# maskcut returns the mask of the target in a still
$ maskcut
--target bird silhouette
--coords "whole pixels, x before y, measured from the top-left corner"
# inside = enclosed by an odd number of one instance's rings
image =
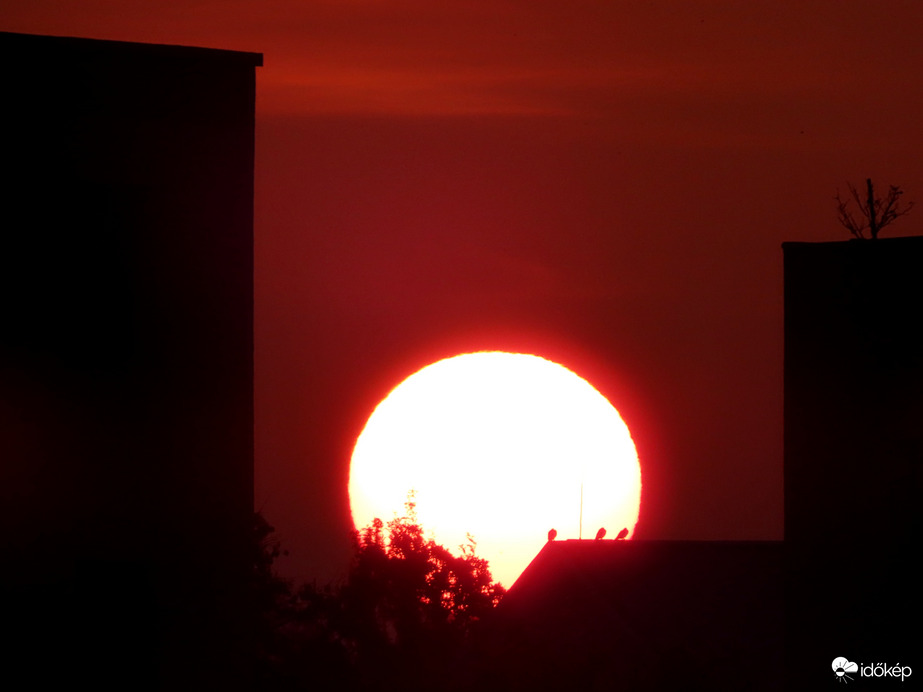
[[[556,538],[557,534],[557,530],[553,528],[549,530],[548,535],[548,542],[552,541]]]
[[[616,540],[621,540],[625,539],[629,532],[628,528],[623,528],[618,534],[616,538]]]
[[[604,527],[599,529],[595,537],[595,540],[599,540],[603,539],[606,534],[606,530]]]

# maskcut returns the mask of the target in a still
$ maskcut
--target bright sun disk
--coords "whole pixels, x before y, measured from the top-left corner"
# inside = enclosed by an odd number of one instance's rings
[[[403,514],[409,491],[414,490],[418,521],[428,536],[455,552],[471,533],[477,543],[477,553],[488,560],[494,578],[509,587],[544,545],[549,528],[557,529],[558,539],[577,538],[580,531],[582,494],[582,536],[592,538],[600,527],[605,527],[611,539],[625,526],[632,532],[638,519],[641,483],[638,455],[628,429],[617,410],[589,383],[565,367],[533,355],[496,352],[462,354],[433,363],[407,378],[376,407],[357,441],[351,459],[349,491],[353,520],[357,528],[369,525],[376,516],[386,522]]]

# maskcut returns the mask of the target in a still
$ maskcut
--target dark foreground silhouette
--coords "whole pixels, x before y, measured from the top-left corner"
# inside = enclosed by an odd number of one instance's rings
[[[331,687],[368,690],[459,689],[466,687],[479,628],[504,595],[505,589],[492,579],[487,561],[477,556],[473,539],[456,555],[426,536],[416,519],[413,502],[407,502],[405,515],[384,524],[378,519],[354,535],[354,554],[348,575],[343,583],[321,587],[309,583],[297,589],[273,573],[272,564],[282,551],[266,521],[256,514],[254,529],[254,576],[261,612],[258,659],[258,684],[262,690],[301,690]]]
[[[4,181],[0,189],[0,541],[0,601],[5,641],[0,651],[9,688],[66,689],[81,681],[99,690],[249,689],[251,613],[248,605],[246,535],[253,506],[253,205],[255,88],[259,54],[0,32],[0,58],[4,65],[4,104],[0,112]]]

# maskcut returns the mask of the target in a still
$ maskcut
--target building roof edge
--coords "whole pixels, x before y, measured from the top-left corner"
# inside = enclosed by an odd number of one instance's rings
[[[32,51],[39,49],[47,50],[64,48],[81,50],[88,53],[103,53],[116,50],[122,55],[127,51],[139,56],[154,55],[178,58],[212,59],[223,62],[238,63],[247,66],[258,67],[263,65],[263,54],[259,53],[212,48],[103,39],[81,37],[44,35],[0,31],[0,43],[8,48]]]

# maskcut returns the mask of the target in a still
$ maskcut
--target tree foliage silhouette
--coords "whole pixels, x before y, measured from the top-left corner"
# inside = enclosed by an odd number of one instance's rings
[[[331,588],[319,589],[313,583],[296,590],[291,582],[278,576],[274,569],[275,560],[286,554],[272,527],[260,513],[254,513],[250,541],[252,572],[251,591],[257,614],[254,632],[257,688],[267,692],[298,691],[309,688],[309,681],[338,679],[347,682],[350,673],[347,655],[339,641],[334,624],[338,608],[335,590]]]
[[[476,543],[469,533],[467,545],[460,546],[461,554],[457,556],[431,539],[426,539],[415,513],[415,504],[411,497],[405,504],[405,515],[387,522],[387,539],[380,518],[355,534],[355,555],[348,581],[341,593],[345,607],[364,610],[362,616],[374,616],[377,635],[398,646],[417,645],[422,637],[463,636],[501,600],[504,588],[493,581],[487,561],[476,555]]]
[[[912,201],[901,207],[901,200],[904,191],[898,186],[891,185],[885,198],[875,198],[872,179],[866,179],[866,194],[864,200],[856,187],[848,182],[849,194],[844,201],[838,190],[835,198],[837,205],[839,222],[856,238],[865,239],[864,232],[868,229],[871,240],[877,239],[880,230],[911,211],[914,205]],[[853,204],[857,210],[855,214],[851,208]]]
[[[315,583],[296,589],[274,576],[270,565],[282,552],[267,523],[258,524],[259,546],[254,575],[262,611],[260,645],[263,689],[302,689],[323,679],[360,689],[424,689],[434,676],[445,676],[446,667],[462,666],[461,660],[481,622],[502,599],[505,589],[493,580],[486,560],[476,555],[476,544],[471,535],[458,556],[426,536],[416,516],[412,494],[405,505],[405,514],[384,524],[379,518],[353,534],[353,558],[345,582],[320,589]]]

